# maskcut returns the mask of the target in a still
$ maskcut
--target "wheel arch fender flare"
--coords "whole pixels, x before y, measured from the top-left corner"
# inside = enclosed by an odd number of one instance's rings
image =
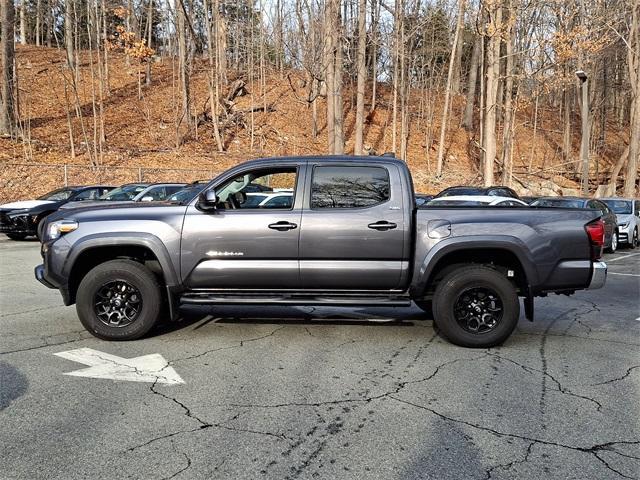
[[[150,233],[138,232],[103,232],[83,237],[71,246],[62,271],[63,275],[68,279],[76,262],[81,255],[91,249],[98,249],[108,247],[122,247],[133,246],[146,248],[154,254],[160,264],[165,281],[168,286],[178,285],[180,282],[170,255],[164,243],[156,236]]]
[[[538,271],[528,248],[525,243],[514,237],[506,235],[502,236],[477,236],[472,239],[464,238],[449,238],[441,241],[431,248],[421,261],[416,261],[416,270],[410,292],[412,296],[421,295],[427,287],[438,264],[448,256],[475,251],[503,251],[513,255],[519,262],[526,277],[527,285],[532,286],[538,284]]]

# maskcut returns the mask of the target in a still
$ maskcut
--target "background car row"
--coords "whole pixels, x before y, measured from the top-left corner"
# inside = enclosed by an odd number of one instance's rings
[[[636,199],[614,197],[595,199],[583,197],[519,197],[517,193],[511,189],[503,186],[485,187],[456,186],[448,188],[434,196],[419,194],[415,195],[418,207],[470,206],[492,206],[511,207],[520,206],[560,208],[574,208],[598,210],[605,225],[605,248],[611,252],[615,252],[620,244],[633,248],[640,246],[640,200]]]
[[[55,190],[34,200],[19,201],[0,205],[0,231],[16,241],[38,234],[38,228],[44,218],[55,211],[91,206],[138,202],[149,202],[166,201],[174,203],[187,203],[200,193],[209,181],[197,181],[189,184],[181,183],[130,183],[118,187],[103,185],[66,187]],[[578,208],[585,208],[599,211],[605,224],[605,248],[612,252],[621,244],[634,248],[640,245],[640,200],[624,198],[609,198],[595,199],[580,197],[520,197],[513,189],[503,186],[484,187],[456,186],[445,189],[436,195],[416,194],[416,203],[419,208],[431,207],[472,206]],[[236,199],[246,208],[291,208],[293,196],[291,191],[271,187],[256,183],[248,186],[242,198]]]

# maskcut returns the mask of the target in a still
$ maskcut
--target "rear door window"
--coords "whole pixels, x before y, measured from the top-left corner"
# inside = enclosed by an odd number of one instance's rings
[[[335,209],[364,208],[382,204],[390,199],[390,181],[387,169],[382,167],[356,166],[316,166],[313,170],[311,193],[311,209]]]

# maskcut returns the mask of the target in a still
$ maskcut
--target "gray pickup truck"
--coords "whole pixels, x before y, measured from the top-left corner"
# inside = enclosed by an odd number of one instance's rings
[[[183,203],[159,203],[83,208],[51,215],[41,231],[43,264],[36,267],[35,276],[43,285],[60,290],[66,306],[75,303],[81,323],[96,337],[112,340],[136,339],[147,333],[166,312],[171,319],[177,318],[180,304],[216,305],[223,304],[263,305],[410,306],[412,301],[433,316],[440,332],[457,345],[484,348],[502,343],[513,331],[519,318],[522,296],[526,318],[533,320],[533,297],[554,293],[573,294],[576,290],[603,287],[607,265],[601,262],[604,228],[596,210],[516,207],[416,207],[412,179],[405,163],[391,157],[324,157],[263,158],[241,164],[218,176],[197,196]],[[268,208],[250,199],[258,193],[288,192],[286,201],[270,203]]]

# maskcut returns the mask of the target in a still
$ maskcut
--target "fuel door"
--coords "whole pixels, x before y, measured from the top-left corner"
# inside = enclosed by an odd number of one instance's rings
[[[451,235],[451,224],[448,220],[440,219],[437,219],[428,221],[427,228],[428,237],[434,239],[440,239],[448,237]]]

